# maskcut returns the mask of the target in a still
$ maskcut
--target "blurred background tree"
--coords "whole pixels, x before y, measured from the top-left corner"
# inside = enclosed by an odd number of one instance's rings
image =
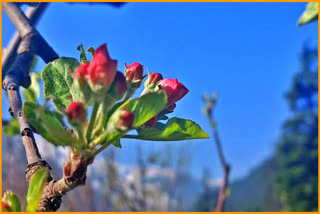
[[[291,115],[290,119],[283,124],[283,133],[278,147],[277,156],[279,164],[278,180],[281,200],[284,204],[284,210],[291,211],[317,211],[318,207],[318,130],[318,66],[317,64],[318,50],[309,48],[305,44],[301,56],[301,71],[295,75],[290,90],[286,96],[290,105]]]

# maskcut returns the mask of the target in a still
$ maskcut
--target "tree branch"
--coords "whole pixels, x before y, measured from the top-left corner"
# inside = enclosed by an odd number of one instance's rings
[[[205,113],[208,119],[211,126],[212,131],[215,143],[217,148],[218,154],[219,159],[223,170],[223,178],[219,193],[218,200],[216,208],[216,212],[223,212],[224,208],[225,202],[228,196],[227,190],[229,185],[228,180],[229,182],[229,174],[231,166],[226,162],[221,143],[220,139],[215,122],[213,118],[213,114],[212,112],[217,100],[217,94],[212,98],[211,99],[208,95],[204,97],[205,103],[206,101]]]
[[[18,48],[21,41],[21,38],[18,32],[16,32],[10,41],[8,46],[7,46],[6,50],[3,54],[2,59],[2,80],[3,80],[9,68],[10,68],[16,57]],[[27,10],[26,15],[26,16],[29,20],[31,26],[35,26],[37,23],[43,12],[44,12],[48,5],[48,3],[39,3],[37,7],[31,7]]]

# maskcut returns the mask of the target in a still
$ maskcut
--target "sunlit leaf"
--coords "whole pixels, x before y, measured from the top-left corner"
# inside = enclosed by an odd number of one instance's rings
[[[128,138],[133,138],[142,140],[157,141],[174,141],[194,139],[200,139],[209,138],[209,136],[203,131],[199,125],[194,122],[190,120],[182,119],[174,117],[168,120],[167,124],[159,123],[153,128],[143,128],[137,129],[139,135],[127,135],[123,137]]]
[[[157,114],[162,110],[164,109],[167,101],[167,97],[164,91],[156,91],[158,92],[149,93],[141,97],[129,100],[120,106],[119,109],[124,109],[129,111],[134,114],[134,118],[133,127],[139,127],[144,124]]]
[[[80,90],[73,83],[73,76],[72,76],[79,65],[79,62],[73,58],[62,57],[58,59],[51,62],[46,65],[42,72],[42,77],[44,84],[44,92],[45,96],[51,98],[57,110],[61,112],[69,106],[71,100],[78,101],[80,97]]]
[[[32,176],[27,195],[26,202],[27,200],[27,205],[26,210],[29,212],[35,212],[37,208],[41,198],[43,190],[47,181],[48,171],[48,169],[46,168],[42,168],[38,170],[37,170],[33,176]]]
[[[302,25],[315,21],[319,20],[318,19],[318,2],[310,2],[309,4],[308,2],[306,9],[301,16],[298,22],[298,25]]]

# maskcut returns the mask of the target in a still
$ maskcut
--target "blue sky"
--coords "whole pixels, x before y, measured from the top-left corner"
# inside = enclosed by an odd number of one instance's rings
[[[296,27],[297,20],[305,8],[306,3],[129,3],[118,9],[106,5],[96,4],[91,5],[81,4],[52,3],[36,27],[60,56],[69,56],[78,58],[77,46],[81,43],[86,47],[90,46],[97,47],[106,41],[111,57],[118,60],[118,69],[122,71],[124,63],[130,64],[137,60],[154,72],[161,72],[165,78],[177,78],[191,91],[178,104],[173,115],[194,120],[211,136],[209,124],[201,111],[203,104],[201,97],[203,93],[219,91],[220,97],[215,114],[227,161],[232,165],[231,179],[246,175],[251,168],[256,166],[273,153],[280,131],[281,125],[289,115],[287,104],[283,95],[289,87],[293,76],[299,69],[299,54],[305,41],[309,41],[310,46],[316,46],[318,42],[318,24],[314,23],[301,27]],[[209,139],[171,143],[178,149],[181,143],[193,152],[192,174],[199,178],[203,167],[211,167],[214,178],[222,175],[213,140]],[[135,160],[135,149],[137,143],[141,144],[145,150],[159,149],[168,143],[154,142],[137,142],[130,140],[122,141],[123,149],[118,152],[121,163],[132,164]],[[6,47],[15,30],[10,21],[3,12],[2,19],[2,45]],[[4,113],[9,106],[5,99],[2,105]],[[36,69],[41,70],[45,64],[41,62]]]

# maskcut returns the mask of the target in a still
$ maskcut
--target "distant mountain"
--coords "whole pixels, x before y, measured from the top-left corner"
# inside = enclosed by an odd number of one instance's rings
[[[275,175],[278,169],[277,163],[274,157],[272,157],[264,161],[262,164],[251,171],[248,176],[234,182],[230,186],[231,193],[227,201],[225,207],[225,211],[281,211],[281,204],[279,199],[277,196],[276,188]],[[199,211],[206,211],[213,210],[215,206],[218,196],[218,189],[214,189],[208,192],[201,194],[195,204],[194,210]]]

